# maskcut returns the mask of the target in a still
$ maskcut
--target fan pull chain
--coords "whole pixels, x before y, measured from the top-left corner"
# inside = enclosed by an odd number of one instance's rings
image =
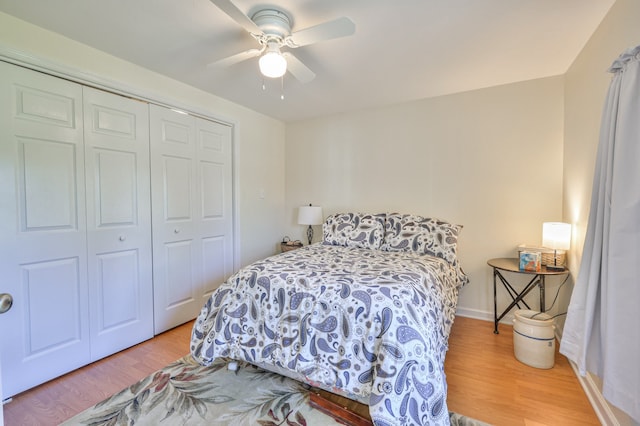
[[[281,79],[281,97],[280,95],[281,100],[284,100],[285,96],[284,95],[284,76],[282,76]]]
[[[266,86],[264,76],[262,79],[262,90],[265,91],[266,91]]]

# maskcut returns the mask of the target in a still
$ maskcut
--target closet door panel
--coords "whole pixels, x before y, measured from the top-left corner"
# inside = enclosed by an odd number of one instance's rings
[[[138,277],[140,273],[139,268],[140,261],[138,250],[126,250],[96,255],[97,275],[96,289],[98,293],[99,304],[97,304],[100,329],[103,332],[122,328],[140,321],[140,298],[139,291],[140,283]],[[149,336],[143,335],[140,340],[144,340]]]
[[[232,148],[231,127],[218,123],[198,118],[196,122],[197,138],[197,156],[199,163],[199,224],[201,240],[201,271],[202,277],[201,290],[202,304],[207,299],[213,290],[220,286],[233,271],[232,245],[233,221],[232,214],[233,210],[232,183]]]
[[[215,236],[213,237],[203,238],[202,253],[202,261],[203,275],[205,279],[203,283],[203,293],[202,295],[205,299],[227,279],[231,272],[229,250],[228,244],[225,240],[225,236]]]
[[[148,113],[148,104],[117,95],[89,88],[84,88],[84,102],[87,185],[88,268],[91,309],[91,338],[92,360],[98,359],[147,339],[153,336],[153,285],[152,280],[150,190]]]
[[[94,165],[96,172],[96,227],[103,228],[113,226],[135,226],[137,222],[138,198],[137,188],[138,172],[136,165],[137,158],[134,153],[116,152],[95,148],[94,153]]]
[[[77,193],[73,189],[79,185],[76,174],[75,164],[77,148],[76,144],[52,140],[45,140],[22,137],[17,137],[19,185],[19,191],[21,219],[23,230],[30,232],[35,231],[56,230],[78,230],[78,206]]]
[[[86,364],[90,359],[88,316],[84,157],[82,109],[82,90],[79,85],[15,66],[0,62],[0,199],[0,272],[2,279],[0,291],[13,294],[14,305],[0,320],[3,396],[8,397]]]
[[[173,224],[192,227],[193,219],[192,198],[194,185],[193,178],[194,174],[193,165],[193,159],[168,155],[163,155],[161,159],[162,163],[163,189],[164,200],[163,204],[164,212],[164,220],[167,225]],[[169,225],[166,229],[171,230]],[[180,228],[173,228],[174,231]]]
[[[181,305],[191,304],[195,301],[196,291],[194,280],[193,281],[194,271],[192,266],[193,252],[193,241],[186,240],[182,241],[167,242],[164,246],[164,259],[166,263],[165,271],[166,275],[164,278],[166,283],[181,283],[178,285],[170,285],[166,287],[166,309],[179,309]]]
[[[156,334],[193,319],[201,308],[201,291],[199,287],[201,280],[199,253],[201,249],[196,205],[198,197],[197,188],[197,170],[194,121],[192,116],[178,113],[166,108],[150,105],[152,197],[154,297],[154,329]]]
[[[23,298],[28,312],[26,324],[28,338],[26,342],[25,353],[27,359],[37,357],[47,351],[55,351],[69,344],[74,344],[82,338],[79,332],[86,319],[82,318],[81,302],[78,297],[82,285],[78,272],[80,266],[78,257],[36,262],[22,266],[21,271],[23,287],[23,293],[19,296]],[[64,306],[65,309],[57,311],[55,316],[47,316],[37,314],[49,310],[51,306]],[[56,281],[52,283],[50,277],[56,277]]]
[[[169,109],[151,105],[150,109],[152,189],[153,210],[155,327],[157,333],[190,320],[196,316],[209,295],[233,272],[233,239],[232,148],[231,127],[201,118],[178,113]]]

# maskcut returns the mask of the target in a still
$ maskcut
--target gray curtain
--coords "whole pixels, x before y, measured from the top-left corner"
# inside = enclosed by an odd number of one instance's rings
[[[615,62],[609,70],[613,75],[603,112],[589,218],[581,264],[570,303],[561,342],[560,352],[576,363],[582,376],[588,371],[600,377],[603,382],[603,396],[611,403],[629,414],[636,422],[640,421],[640,46],[626,50]]]

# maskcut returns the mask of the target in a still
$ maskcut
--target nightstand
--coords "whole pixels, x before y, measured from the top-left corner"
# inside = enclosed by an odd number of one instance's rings
[[[295,241],[293,242],[281,242],[280,246],[283,253],[292,250],[297,249],[303,247],[303,244],[299,241]]]
[[[494,320],[494,333],[498,335],[498,324],[500,320],[516,306],[521,309],[521,302],[527,309],[531,309],[527,303],[523,300],[525,296],[533,290],[536,286],[539,287],[540,305],[540,311],[545,313],[545,277],[551,275],[565,275],[570,272],[567,270],[552,270],[543,265],[540,271],[530,271],[520,270],[518,258],[496,258],[491,259],[486,263],[493,268]],[[512,301],[508,307],[499,315],[497,309],[497,280],[499,280],[510,295]],[[520,274],[533,275],[528,284],[519,292],[507,280],[504,272],[516,274]]]

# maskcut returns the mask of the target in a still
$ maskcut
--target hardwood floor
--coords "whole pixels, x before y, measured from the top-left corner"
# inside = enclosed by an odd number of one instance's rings
[[[496,425],[550,426],[555,425],[596,425],[600,424],[568,362],[563,356],[556,354],[556,365],[550,370],[535,369],[519,362],[514,358],[511,326],[500,325],[500,335],[493,334],[493,323],[458,316],[453,327],[445,367],[448,384],[448,405],[450,410]],[[190,322],[160,335],[148,341],[70,373],[62,377],[15,396],[12,402],[5,405],[5,426],[56,425],[171,362],[188,353],[191,328]]]
[[[450,410],[496,425],[554,426],[601,425],[567,359],[558,353],[556,344],[555,366],[547,370],[534,368],[521,363],[514,357],[512,327],[500,323],[498,336],[493,333],[493,322],[481,321],[457,316],[451,334],[445,364],[448,386],[448,406]]]
[[[15,396],[12,401],[4,405],[4,418],[5,426],[42,426],[57,425],[98,402],[145,377],[151,373],[180,358],[188,353],[192,321],[159,335],[154,338],[67,374],[59,378],[46,383]]]

